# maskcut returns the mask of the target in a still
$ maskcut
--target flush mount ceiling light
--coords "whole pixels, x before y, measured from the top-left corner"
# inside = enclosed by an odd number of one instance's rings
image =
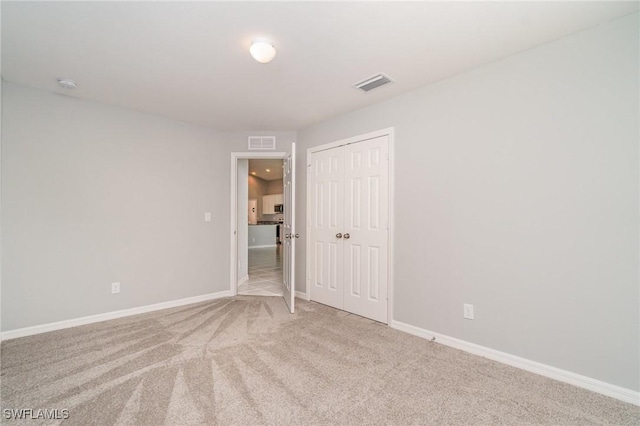
[[[269,40],[261,39],[257,39],[252,42],[252,44],[250,48],[250,52],[253,58],[257,61],[264,64],[268,63],[273,60],[276,55],[276,50]]]

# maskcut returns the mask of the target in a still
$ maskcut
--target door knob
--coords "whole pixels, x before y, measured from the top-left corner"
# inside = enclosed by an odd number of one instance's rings
[[[345,233],[344,235],[344,239],[348,239],[350,238],[350,234],[349,233]]]
[[[297,240],[300,236],[299,234],[298,234],[296,234],[294,235]]]
[[[343,233],[337,233],[336,236],[336,238],[341,239],[343,235],[341,234]]]
[[[292,238],[291,237],[291,235],[292,234],[289,233],[285,234],[285,238],[288,239]]]

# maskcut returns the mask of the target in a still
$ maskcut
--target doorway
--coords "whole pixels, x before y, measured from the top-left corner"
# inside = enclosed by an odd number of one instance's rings
[[[256,279],[251,283],[262,282],[258,287],[262,288],[281,283],[281,294],[290,312],[294,313],[294,262],[293,256],[295,245],[294,223],[295,199],[292,195],[295,181],[295,144],[291,143],[291,152],[251,152],[231,153],[231,180],[230,275],[230,293],[235,296],[240,292],[248,294],[246,287],[241,286],[250,280],[249,241],[252,245],[251,262],[252,272]],[[248,160],[276,160],[280,169],[283,173],[283,179],[280,185],[284,194],[269,194],[251,198],[257,200],[257,212],[256,225],[249,225],[249,197],[248,182],[250,173]],[[271,288],[263,292],[255,288],[249,292],[255,295],[275,295]],[[249,236],[249,226],[256,227],[253,238]],[[261,218],[260,214],[269,216]]]
[[[238,246],[238,258],[247,262],[248,267],[246,278],[241,276],[238,285],[238,295],[266,296],[283,296],[283,267],[281,243],[280,239],[281,229],[284,223],[284,213],[282,209],[284,194],[284,184],[283,180],[284,160],[280,159],[249,159],[247,160],[238,160],[239,172],[247,170],[248,178],[248,246],[246,252],[241,252],[242,244]],[[244,197],[243,179],[239,175],[238,184],[238,197]],[[238,204],[242,205],[242,200],[238,200]]]

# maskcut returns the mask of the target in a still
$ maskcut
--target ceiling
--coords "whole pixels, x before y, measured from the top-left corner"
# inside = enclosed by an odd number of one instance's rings
[[[336,115],[357,109],[596,25],[637,11],[639,2],[230,2],[2,2],[2,77],[8,81],[55,92],[65,92],[55,84],[58,76],[76,80],[79,85],[70,95],[148,112],[225,131],[296,130]],[[247,52],[253,38],[268,37],[279,50],[274,61],[266,65],[255,62]],[[366,94],[352,87],[356,83],[382,71],[396,81]]]
[[[249,174],[268,181],[280,179],[283,179],[283,159],[250,159],[248,163],[249,170]],[[269,172],[266,171],[268,168]]]

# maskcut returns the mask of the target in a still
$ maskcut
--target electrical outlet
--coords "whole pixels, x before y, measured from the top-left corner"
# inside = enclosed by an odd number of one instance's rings
[[[111,290],[112,294],[115,294],[120,293],[120,282],[115,282],[111,284]]]
[[[204,217],[205,222],[211,222],[212,220],[212,216],[211,212],[205,212]]]
[[[463,314],[465,319],[469,319],[473,320],[474,318],[474,309],[473,305],[469,304],[463,304]]]

